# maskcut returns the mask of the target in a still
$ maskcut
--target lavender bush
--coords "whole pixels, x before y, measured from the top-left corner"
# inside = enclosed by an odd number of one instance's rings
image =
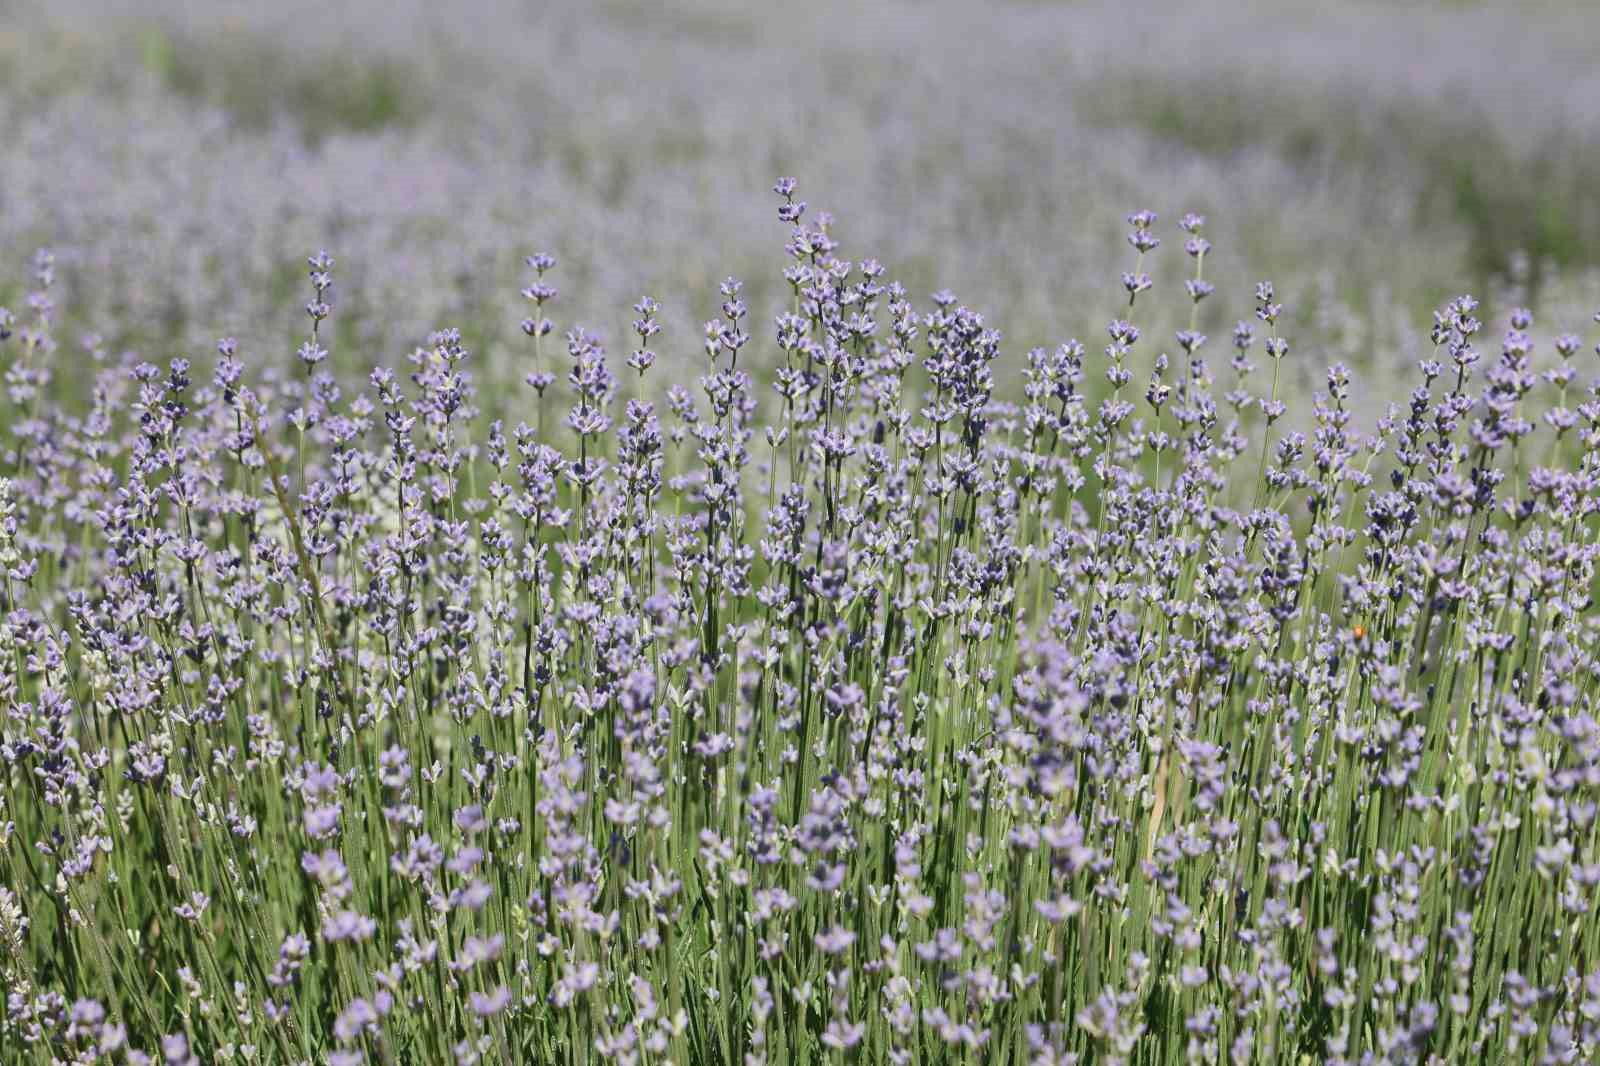
[[[1273,284],[1256,286],[1251,318],[1228,329],[1211,282],[1203,219],[1129,215],[1131,250],[1103,340],[1013,353],[983,316],[944,291],[922,306],[877,261],[844,259],[833,225],[777,184],[787,240],[779,306],[753,311],[734,278],[720,284],[718,314],[693,338],[662,330],[662,304],[642,297],[618,351],[563,315],[556,260],[528,257],[523,392],[497,401],[518,420],[489,419],[462,333],[450,328],[361,384],[340,380],[339,262],[312,256],[297,354],[218,343],[215,357],[154,363],[93,349],[92,381],[66,383],[51,255],[39,253],[22,304],[0,315],[7,394],[0,458],[2,789],[0,793],[0,1058],[7,1062],[973,1062],[1086,1063],[1591,1061],[1600,1049],[1595,576],[1600,387],[1579,382],[1585,338],[1535,343],[1530,313],[1510,308],[1499,342],[1485,346],[1487,310],[1463,296],[1437,311],[1417,383],[1369,426],[1356,424],[1350,371],[1336,364],[1297,423],[1283,368],[1297,360]],[[1188,270],[1182,289],[1153,281],[1159,261]],[[1152,332],[1159,296],[1187,326]]]

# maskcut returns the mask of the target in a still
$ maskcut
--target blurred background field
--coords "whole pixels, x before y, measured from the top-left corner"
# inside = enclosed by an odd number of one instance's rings
[[[522,256],[548,250],[560,259],[558,323],[590,325],[620,348],[633,301],[648,292],[663,302],[662,359],[698,369],[700,322],[714,314],[720,278],[744,278],[761,342],[777,300],[785,229],[774,217],[773,177],[793,173],[812,209],[832,212],[846,258],[878,257],[919,297],[948,286],[1004,331],[1014,367],[1025,349],[1079,335],[1096,346],[1119,303],[1118,273],[1132,266],[1122,216],[1137,207],[1158,210],[1165,246],[1149,265],[1174,321],[1188,310],[1179,288],[1189,269],[1174,223],[1185,210],[1208,215],[1218,296],[1205,306],[1204,330],[1217,337],[1250,311],[1253,281],[1270,277],[1294,320],[1290,385],[1318,382],[1326,361],[1345,358],[1372,384],[1405,370],[1426,341],[1429,310],[1454,292],[1477,292],[1492,323],[1518,302],[1534,307],[1541,332],[1581,330],[1600,303],[1600,18],[1587,3],[1143,4],[1072,2],[759,4],[630,0],[545,4],[405,0],[26,4],[0,1],[0,275],[0,305],[20,303],[34,247],[55,250],[68,338],[97,333],[101,349],[153,358],[207,352],[218,335],[237,335],[247,356],[286,367],[303,328],[304,255],[325,247],[338,258],[335,361],[352,371],[399,358],[435,327],[458,326],[492,371],[510,374],[525,353]]]

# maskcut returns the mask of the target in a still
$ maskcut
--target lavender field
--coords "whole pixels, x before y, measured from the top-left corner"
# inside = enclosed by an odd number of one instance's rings
[[[730,4],[163,3],[0,4],[0,1064],[216,1064],[1586,1063],[1600,1061],[1600,199],[1600,34],[1581,5],[1346,4],[893,3],[760,9]]]

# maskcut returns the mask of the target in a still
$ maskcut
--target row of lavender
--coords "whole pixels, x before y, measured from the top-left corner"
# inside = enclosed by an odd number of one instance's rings
[[[1368,429],[1353,424],[1350,374],[1338,365],[1297,423],[1279,373],[1291,353],[1271,284],[1219,349],[1201,218],[1181,219],[1188,327],[1167,341],[1144,335],[1161,241],[1154,214],[1130,215],[1133,257],[1102,353],[1075,342],[1028,353],[1013,403],[998,330],[944,292],[921,310],[874,260],[851,263],[781,181],[790,301],[761,329],[730,278],[695,371],[644,298],[627,353],[612,357],[590,331],[560,328],[553,258],[530,258],[527,389],[519,400],[476,388],[460,333],[449,329],[362,384],[336,373],[334,261],[312,258],[308,335],[292,374],[224,339],[210,368],[105,357],[84,383],[53,331],[52,261],[41,254],[26,309],[0,313],[8,392],[1,481],[0,968],[7,992],[0,1046],[4,1062],[968,1062],[1589,1061],[1600,1049],[1594,574],[1600,403],[1578,380],[1579,336],[1535,344],[1527,312],[1512,311],[1497,354],[1482,356],[1477,303],[1464,296],[1439,311],[1417,388]]]
[[[766,265],[765,206],[748,191],[793,168],[850,221],[851,243],[877,253],[919,295],[947,284],[1003,323],[1017,351],[1100,330],[1106,265],[1118,257],[1126,206],[1172,200],[1211,216],[1207,276],[1230,293],[1270,276],[1316,356],[1285,364],[1285,387],[1317,388],[1316,366],[1342,358],[1361,373],[1365,396],[1385,394],[1427,349],[1426,310],[1451,293],[1473,291],[1498,308],[1527,304],[1550,322],[1572,322],[1600,307],[1600,274],[1588,269],[1600,222],[1591,187],[1600,145],[1600,41],[1587,0],[1525,0],[1524,4],[1262,2],[963,0],[812,0],[775,19],[739,0],[457,0],[446,10],[426,0],[209,0],[58,0],[9,4],[0,24],[0,239],[8,257],[52,247],[69,348],[86,332],[147,352],[204,352],[223,333],[257,353],[279,350],[298,323],[281,311],[301,287],[300,255],[327,246],[341,256],[337,354],[402,353],[444,322],[462,328],[479,377],[510,372],[522,339],[497,304],[529,250],[560,248],[564,317],[620,335],[639,292],[666,294],[660,320],[674,337],[695,332],[723,275],[746,279],[746,299],[762,309],[785,294]],[[1184,308],[1156,300],[1140,316],[1147,333],[1181,329]],[[18,310],[20,274],[0,276],[0,305]]]

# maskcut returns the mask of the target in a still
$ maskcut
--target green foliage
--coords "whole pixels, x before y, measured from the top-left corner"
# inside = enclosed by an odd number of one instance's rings
[[[382,55],[352,55],[329,50],[316,50],[309,54],[246,32],[201,38],[155,24],[145,26],[138,34],[142,64],[172,92],[226,110],[243,128],[262,127],[278,119],[290,120],[312,141],[335,133],[360,133],[418,122],[428,103],[413,87],[413,75],[402,60]]]
[[[1515,150],[1492,124],[1445,101],[1393,103],[1366,99],[1352,86],[1332,96],[1274,79],[1238,75],[1191,80],[1183,78],[1153,79],[1142,73],[1098,81],[1092,92],[1074,99],[1082,114],[1105,126],[1133,125],[1192,152],[1224,159],[1254,152],[1272,152],[1308,173],[1336,172],[1342,180],[1369,187],[1404,186],[1416,189],[1419,218],[1426,224],[1461,228],[1469,236],[1471,274],[1479,284],[1506,273],[1518,256],[1528,255],[1535,280],[1547,264],[1562,268],[1593,265],[1600,242],[1600,209],[1593,194],[1596,147],[1583,133],[1545,135],[1532,149]]]

